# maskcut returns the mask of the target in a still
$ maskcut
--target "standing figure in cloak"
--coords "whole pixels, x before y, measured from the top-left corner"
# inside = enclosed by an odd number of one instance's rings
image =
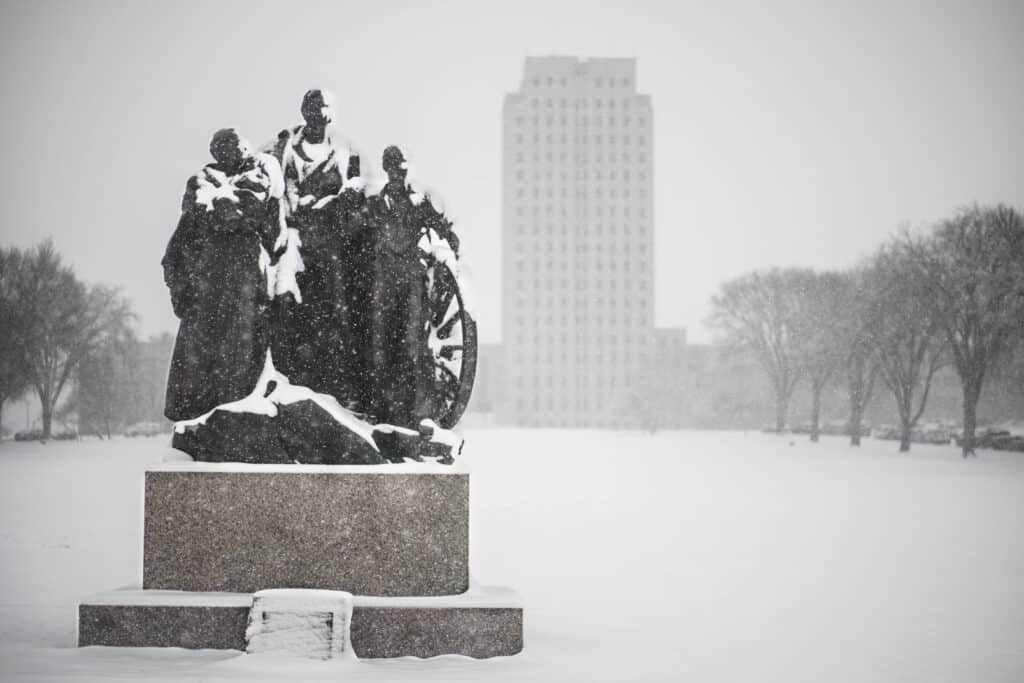
[[[285,213],[288,230],[296,236],[302,267],[295,274],[296,292],[282,293],[276,301],[276,328],[272,343],[274,366],[292,382],[335,397],[345,406],[361,412],[364,408],[361,388],[365,372],[358,362],[361,342],[353,282],[363,279],[359,254],[366,221],[361,219],[365,202],[358,158],[334,141],[329,127],[333,119],[333,98],[322,90],[309,90],[303,98],[301,111],[305,124],[280,133],[274,150],[283,170],[285,186]]]
[[[182,214],[162,260],[165,281],[170,291],[173,310],[181,321],[172,358],[166,393],[165,415],[174,422],[196,418],[218,406],[244,398],[254,389],[264,364],[268,342],[268,315],[272,285],[268,282],[269,260],[268,250],[279,230],[279,200],[283,192],[283,181],[277,162],[268,154],[250,155],[248,145],[232,128],[215,132],[209,148],[214,160],[188,181],[182,203]]]
[[[371,412],[379,422],[416,429],[420,420],[431,417],[431,382],[432,364],[426,331],[428,309],[425,266],[418,243],[422,238],[427,201],[406,184],[407,168],[404,156],[399,148],[392,146],[383,152],[383,166],[389,180],[379,194],[371,198],[370,216],[374,231],[374,252],[372,298],[373,319],[371,327],[372,361],[374,385]]]

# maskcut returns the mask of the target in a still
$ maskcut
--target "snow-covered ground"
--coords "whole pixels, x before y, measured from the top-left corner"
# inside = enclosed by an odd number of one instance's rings
[[[467,455],[472,465],[471,570],[479,583],[514,586],[525,600],[526,649],[518,657],[481,661],[448,656],[431,660],[362,661],[355,664],[289,661],[213,651],[75,648],[76,602],[90,594],[141,582],[142,472],[165,453],[165,438],[38,444],[0,443],[0,681],[81,680],[653,681],[968,682],[1024,680],[1024,455],[984,451],[965,462],[953,446],[915,446],[909,455],[898,455],[896,443],[867,440],[860,451],[827,436],[818,446],[799,438],[759,434],[678,432],[656,435],[592,431],[482,430],[467,433]]]

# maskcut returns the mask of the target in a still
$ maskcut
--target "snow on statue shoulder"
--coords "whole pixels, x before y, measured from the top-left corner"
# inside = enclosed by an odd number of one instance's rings
[[[309,91],[301,105],[305,125],[283,131],[268,153],[253,153],[233,129],[218,131],[210,145],[215,161],[188,181],[180,219],[163,260],[165,277],[180,326],[168,382],[166,415],[176,421],[174,446],[198,460],[263,463],[364,464],[430,459],[449,464],[461,449],[462,439],[452,430],[468,404],[476,366],[476,327],[460,288],[459,241],[439,205],[407,184],[404,153],[390,146],[381,159],[388,181],[378,194],[366,194],[359,156],[337,143],[332,130],[333,100],[326,92]]]

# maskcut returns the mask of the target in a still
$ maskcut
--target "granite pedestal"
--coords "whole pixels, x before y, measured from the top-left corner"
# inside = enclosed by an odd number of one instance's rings
[[[357,466],[261,465],[188,462],[159,465],[146,472],[143,587],[94,596],[79,606],[79,645],[245,649],[245,634],[253,592],[274,588],[307,588],[346,591],[354,595],[351,636],[354,653],[366,658],[454,654],[482,657],[517,654],[523,648],[522,604],[510,589],[470,587],[468,559],[469,472],[457,466],[426,464]]]
[[[354,652],[361,658],[424,657],[452,654],[481,658],[518,654],[523,648],[523,613],[520,598],[512,590],[474,586],[462,595],[394,598],[355,596],[351,625],[351,641]],[[172,647],[246,650],[245,632],[252,600],[252,594],[132,590],[120,590],[94,596],[79,606],[79,646]]]
[[[355,594],[387,596],[455,595],[468,589],[469,474],[439,465],[412,474],[401,466],[224,465],[211,463],[190,463],[149,470],[146,474],[145,523],[143,588],[165,590],[250,592],[275,587],[342,590]]]

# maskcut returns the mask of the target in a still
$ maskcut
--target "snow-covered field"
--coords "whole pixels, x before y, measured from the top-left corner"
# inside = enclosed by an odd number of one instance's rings
[[[452,657],[345,664],[261,659],[232,652],[75,648],[76,602],[93,593],[141,582],[142,471],[166,452],[163,438],[48,444],[0,443],[0,681],[83,680],[653,681],[970,682],[1024,680],[1024,455],[982,451],[979,458],[963,461],[953,446],[918,446],[908,455],[896,454],[897,443],[867,441],[860,451],[827,436],[821,444],[764,434],[679,432],[651,435],[623,432],[479,430],[466,434],[472,470],[471,570],[479,583],[513,585],[525,600],[526,650],[518,657],[481,661]]]

